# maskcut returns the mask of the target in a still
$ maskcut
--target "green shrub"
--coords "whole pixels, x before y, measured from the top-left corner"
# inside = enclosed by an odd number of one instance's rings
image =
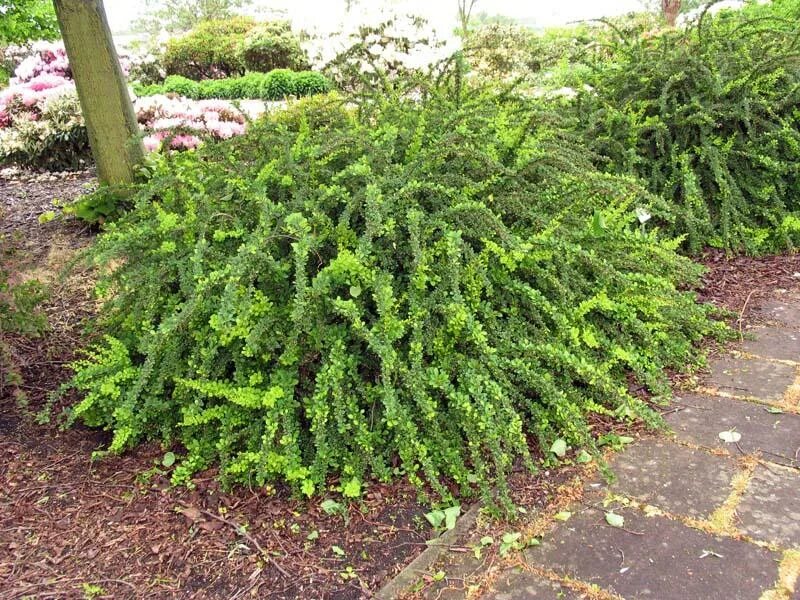
[[[298,97],[327,92],[331,89],[330,83],[325,76],[319,73],[307,71],[296,73],[282,68],[268,73],[249,73],[241,77],[213,80],[193,81],[180,76],[169,76],[162,85],[134,86],[135,92],[140,96],[174,93],[193,99],[207,99],[211,98],[230,99],[248,99],[279,100],[292,96]]]
[[[256,24],[251,18],[237,17],[224,20],[204,22],[185,35],[169,40],[166,45],[163,62],[167,75],[180,75],[194,80],[211,79],[243,74],[245,69],[244,61],[241,55],[241,47],[246,35]]]
[[[633,174],[644,178],[652,192],[663,196],[675,206],[676,220],[670,227],[671,233],[686,235],[686,248],[695,253],[707,245],[754,252],[790,247],[800,240],[779,226],[787,216],[799,210],[797,191],[800,180],[800,64],[797,60],[796,21],[772,14],[770,5],[739,11],[725,11],[714,17],[708,15],[695,26],[684,31],[669,30],[653,37],[628,38],[619,43],[615,60],[602,65],[588,81],[595,90],[583,94],[576,106],[582,120],[579,126],[592,148],[602,156],[610,172]],[[766,239],[759,232],[770,231]]]
[[[308,56],[302,48],[299,40],[293,33],[288,22],[272,22],[255,26],[246,36],[242,45],[242,57],[246,68],[250,71],[262,72],[266,73],[275,69],[305,70],[309,67]]]
[[[323,93],[330,91],[331,87],[330,83],[326,77],[320,73],[309,71],[294,73],[292,84],[292,95],[299,97]]]
[[[315,97],[316,110],[305,119],[302,112],[258,120],[243,137],[188,153],[154,157],[152,178],[133,199],[136,207],[99,237],[94,256],[99,265],[117,265],[100,282],[106,340],[77,365],[73,385],[85,393],[71,417],[114,432],[109,452],[120,452],[149,437],[182,442],[186,451],[173,476],[176,483],[217,462],[225,480],[258,485],[282,480],[305,495],[324,490],[334,475],[346,495],[358,495],[367,477],[385,480],[401,474],[439,496],[450,496],[445,483],[452,480],[464,495],[480,488],[487,499],[495,482],[504,498],[504,481],[517,458],[533,469],[529,443],[547,449],[558,436],[576,447],[594,448],[587,417],[594,413],[657,422],[657,414],[628,391],[629,375],[657,393],[669,392],[664,367],[684,368],[696,359],[694,344],[717,327],[708,322],[709,310],[683,289],[696,281],[701,269],[675,253],[676,244],[637,226],[634,208],[662,209],[634,180],[597,173],[583,149],[547,123],[557,118],[524,99],[462,90],[460,72],[411,100],[405,92],[366,100],[352,110]],[[329,126],[312,127],[317,117]]]
[[[283,110],[275,113],[272,118],[277,123],[285,126],[288,130],[298,132],[302,129],[325,130],[331,129],[335,130],[352,128],[353,113],[345,105],[345,98],[336,92],[331,92],[307,97],[292,102]]]
[[[179,75],[170,75],[165,80],[162,86],[146,86],[150,89],[160,89],[160,93],[175,93],[190,98],[198,98],[200,95],[200,86],[198,82]],[[207,83],[215,83],[213,80]]]

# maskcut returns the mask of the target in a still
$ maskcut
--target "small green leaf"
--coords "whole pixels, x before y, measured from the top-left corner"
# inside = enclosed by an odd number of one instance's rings
[[[345,551],[340,547],[334,544],[331,548],[332,552],[338,556],[342,557],[345,556]]]
[[[344,506],[340,503],[331,499],[326,499],[319,505],[325,513],[329,515],[333,515],[339,513],[344,513],[345,511]]]
[[[592,457],[586,450],[582,450],[576,459],[576,462],[582,464],[591,462],[592,458]]]
[[[167,468],[171,467],[176,461],[176,457],[174,453],[170,451],[165,453],[161,461],[163,466]]]
[[[354,298],[358,298],[361,294],[362,290],[360,286],[354,285],[350,287],[349,292],[350,290],[350,295]]]
[[[432,576],[433,581],[443,581],[446,575],[445,571],[441,570],[440,570]]]
[[[555,514],[553,518],[563,522],[568,521],[572,514],[570,511],[562,511],[556,514]]]
[[[319,531],[317,530],[313,530],[308,534],[306,539],[309,541],[314,541],[318,539],[319,537]]]
[[[440,510],[433,510],[433,511],[426,513],[425,517],[434,529],[439,529],[444,521],[445,519],[445,513]]]
[[[480,539],[480,542],[481,546],[488,546],[493,544],[494,542],[493,538],[490,536],[485,536]]]
[[[567,442],[563,439],[559,438],[553,443],[549,451],[562,459],[565,455],[567,450]]]
[[[605,515],[605,519],[607,523],[611,526],[616,528],[620,528],[624,526],[624,516],[611,512],[607,512]]]
[[[461,513],[461,507],[458,505],[444,509],[445,521],[445,526],[448,531],[454,528],[458,517]]]
[[[342,487],[342,494],[347,497],[356,498],[361,495],[361,483],[359,479],[354,477],[349,481]]]
[[[783,414],[784,411],[777,407],[771,406],[764,409],[771,414]]]
[[[620,444],[624,444],[624,445],[633,443],[635,440],[635,438],[626,436],[619,436],[618,440]]]
[[[506,544],[510,544],[515,542],[519,540],[521,536],[521,532],[508,532],[503,535],[502,539],[502,543]]]

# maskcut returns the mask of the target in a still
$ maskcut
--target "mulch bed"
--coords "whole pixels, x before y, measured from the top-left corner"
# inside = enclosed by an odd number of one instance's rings
[[[94,310],[89,274],[78,270],[66,279],[58,275],[60,268],[93,238],[91,228],[70,219],[39,223],[39,215],[58,207],[53,200],[68,201],[95,184],[91,172],[63,178],[20,181],[0,178],[0,241],[14,248],[18,271],[28,271],[56,282],[46,308],[51,328],[43,339],[10,339],[23,382],[12,394],[8,386],[0,398],[0,597],[5,599],[38,598],[303,598],[367,598],[425,549],[431,531],[423,516],[427,508],[418,501],[416,490],[405,482],[369,486],[363,500],[348,507],[347,516],[324,513],[318,499],[308,503],[291,498],[283,488],[221,490],[211,470],[196,478],[194,489],[171,487],[168,468],[162,466],[163,449],[150,443],[124,455],[92,462],[92,452],[107,444],[107,434],[80,427],[62,431],[58,423],[36,424],[36,414],[54,390],[70,376],[66,365],[86,341],[82,323]],[[777,288],[791,288],[800,283],[800,256],[727,259],[722,253],[708,253],[701,261],[709,267],[700,298],[744,315]],[[545,504],[569,471],[514,475],[511,483],[513,500],[531,507]],[[618,430],[618,423],[592,423],[600,431]],[[17,400],[22,392],[28,407]]]

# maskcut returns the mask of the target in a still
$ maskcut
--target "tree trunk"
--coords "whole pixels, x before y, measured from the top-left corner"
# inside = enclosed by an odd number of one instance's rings
[[[102,0],[53,0],[54,5],[87,128],[92,151],[101,183],[112,185],[132,184],[136,167],[143,159],[144,151],[139,135],[139,128],[122,69],[113,42]]]
[[[681,0],[662,0],[662,11],[666,21],[669,26],[674,27],[681,8]]]

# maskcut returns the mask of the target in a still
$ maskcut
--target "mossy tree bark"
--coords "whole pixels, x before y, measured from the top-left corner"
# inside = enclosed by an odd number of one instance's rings
[[[53,0],[56,13],[81,105],[100,182],[110,185],[123,185],[133,182],[136,165],[140,163],[144,155],[135,114],[119,59],[115,49],[102,0]]]

